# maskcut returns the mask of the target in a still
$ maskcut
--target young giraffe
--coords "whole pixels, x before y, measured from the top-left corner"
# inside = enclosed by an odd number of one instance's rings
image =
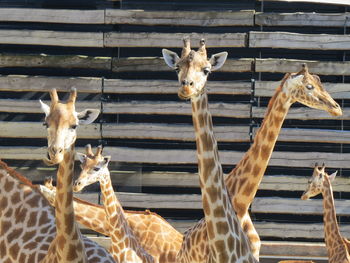
[[[255,137],[254,143],[232,171],[226,177],[225,182],[231,197],[231,201],[239,219],[242,227],[250,241],[253,253],[256,259],[259,259],[260,240],[249,215],[248,208],[253,200],[272,153],[275,144],[283,122],[291,105],[297,101],[310,107],[327,111],[333,115],[337,116],[342,114],[340,107],[323,88],[318,75],[311,75],[308,71],[307,67],[304,63],[302,68],[298,73],[290,74],[286,74],[282,81],[280,86],[271,99],[263,122]],[[179,254],[179,258],[188,258],[188,261],[195,262],[205,262],[208,249],[208,244],[206,232],[206,221],[203,219],[192,228],[186,231],[183,244]],[[163,50],[163,56],[167,64],[178,72],[181,70],[193,75],[201,85],[205,85],[207,76],[203,73],[203,69],[191,67],[183,63],[176,53],[167,50]]]
[[[247,237],[242,229],[234,211],[224,182],[224,178],[221,164],[219,160],[217,145],[213,132],[212,119],[211,114],[208,108],[208,99],[204,88],[208,74],[212,71],[219,69],[224,63],[227,57],[227,51],[213,55],[208,61],[204,40],[200,40],[200,46],[198,51],[191,50],[189,39],[184,39],[184,45],[180,59],[174,52],[165,49],[161,50],[166,63],[171,67],[176,69],[181,87],[178,92],[180,99],[190,99],[192,106],[192,116],[196,139],[200,186],[202,193],[202,199],[205,218],[209,250],[209,255],[205,255],[207,262],[256,262],[251,252]],[[191,260],[180,255],[178,262],[190,262]]]
[[[325,237],[325,241],[327,249],[329,261],[331,263],[350,263],[350,242],[345,238],[341,236],[337,221],[332,188],[331,183],[334,179],[337,173],[335,172],[329,176],[325,171],[325,165],[319,166],[316,164],[311,178],[308,183],[307,189],[306,190],[301,197],[302,200],[306,200],[321,193],[323,197],[323,205],[324,211],[323,216]]]
[[[77,95],[76,89],[72,89],[68,101],[65,103],[59,101],[56,89],[52,89],[50,93],[51,101],[51,105],[49,106],[40,101],[41,107],[45,114],[45,122],[48,132],[48,157],[44,161],[50,165],[59,164],[57,176],[57,191],[55,203],[56,235],[49,247],[46,255],[41,262],[46,263],[58,262],[67,263],[72,262],[76,263],[95,262],[114,262],[110,255],[101,259],[99,255],[93,255],[92,259],[88,261],[88,255],[85,241],[74,219],[73,198],[72,183],[74,171],[75,144],[76,136],[76,129],[79,124],[88,124],[95,120],[99,113],[99,110],[86,110],[80,113],[75,112],[75,102]]]
[[[110,160],[110,156],[102,156],[102,146],[99,146],[95,154],[94,155],[91,149],[91,145],[86,145],[86,154],[77,153],[80,161],[82,170],[79,178],[75,181],[73,189],[74,192],[79,192],[86,186],[98,182],[100,183],[101,192],[106,213],[110,226],[111,247],[110,250],[113,257],[121,263],[124,262],[137,263],[148,262],[152,263],[154,261],[153,257],[148,254],[140,244],[138,240],[129,226],[126,220],[123,209],[114,192],[108,166]]]
[[[177,231],[163,218],[158,215],[147,210],[148,211],[124,211],[125,216],[128,224],[134,233],[140,244],[156,261],[164,263],[174,263],[178,252],[180,249],[182,243],[183,235]],[[104,206],[93,204],[75,197],[73,202],[76,219],[78,222],[89,228],[108,237],[111,233]],[[54,204],[56,189],[52,184],[52,178],[45,180],[44,185],[39,185],[41,191],[48,200],[52,206],[56,205]]]

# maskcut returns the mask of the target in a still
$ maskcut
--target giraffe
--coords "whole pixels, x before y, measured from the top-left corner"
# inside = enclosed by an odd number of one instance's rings
[[[140,244],[137,238],[129,226],[126,220],[123,209],[114,192],[108,166],[111,156],[102,156],[102,146],[97,147],[96,153],[93,154],[90,143],[86,147],[86,154],[77,153],[79,159],[81,163],[82,170],[79,177],[75,182],[73,188],[73,192],[79,192],[86,186],[99,181],[106,214],[110,225],[111,248],[110,251],[115,260],[120,262],[141,263],[153,263],[154,261],[153,257],[148,254]]]
[[[74,171],[75,143],[76,137],[76,129],[79,124],[88,124],[94,121],[99,114],[99,110],[93,110],[89,109],[79,113],[75,112],[75,103],[77,95],[77,91],[73,88],[66,103],[60,102],[55,88],[50,91],[51,105],[49,106],[40,100],[41,107],[45,115],[45,121],[44,125],[47,127],[48,135],[48,154],[45,160],[46,164],[51,165],[58,164],[56,196],[55,201],[55,206],[56,234],[48,249],[48,251],[41,262],[45,263],[58,262],[66,263],[73,262],[92,262],[101,256],[95,254],[91,261],[88,261],[88,255],[85,241],[74,219],[72,182]],[[106,258],[98,259],[102,262],[115,262],[109,254]]]
[[[328,254],[329,262],[332,263],[350,263],[350,242],[346,238],[342,237],[339,228],[337,221],[332,188],[331,183],[334,179],[337,173],[337,171],[330,175],[327,174],[325,170],[325,165],[319,166],[316,164],[314,168],[313,174],[311,178],[308,183],[306,191],[302,194],[301,199],[306,200],[321,193],[323,197],[323,208],[324,210],[323,215],[325,238],[325,242]]]
[[[299,102],[310,107],[327,111],[334,116],[338,116],[342,114],[341,108],[323,88],[318,76],[310,74],[306,65],[307,64],[303,64],[301,70],[297,73],[287,73],[282,80],[280,85],[271,99],[262,124],[255,137],[254,142],[235,167],[226,177],[225,182],[231,198],[231,202],[243,229],[249,239],[254,256],[258,260],[261,243],[258,235],[253,225],[248,212],[249,207],[254,198],[271,155],[283,122],[291,105],[295,102]],[[205,219],[202,219],[192,228],[186,231],[183,243],[179,253],[180,259],[185,257],[192,262],[206,262],[208,247],[207,235],[205,233],[207,227]],[[163,56],[167,65],[176,70],[179,78],[179,72],[188,72],[191,74],[203,91],[209,71],[205,68],[191,67],[183,63],[176,53],[167,50],[163,51]]]
[[[198,51],[191,50],[189,38],[185,38],[181,56],[180,58],[173,52],[165,49],[161,50],[166,63],[177,71],[179,81],[181,85],[177,95],[182,99],[190,99],[192,107],[192,116],[195,132],[197,151],[199,180],[202,193],[202,200],[207,232],[207,238],[209,249],[209,255],[206,255],[208,262],[257,262],[253,256],[246,236],[242,229],[230,202],[230,198],[225,185],[223,172],[218,153],[217,142],[213,133],[212,117],[208,107],[208,101],[207,94],[204,89],[208,74],[212,71],[218,70],[224,63],[227,57],[227,52],[215,54],[208,60],[205,45],[204,38],[200,42],[200,46]],[[179,257],[179,262],[190,262],[189,258],[183,258]]]
[[[181,246],[183,238],[183,235],[175,229],[163,218],[157,214],[148,210],[144,211],[124,211],[127,222],[142,246],[157,262],[171,263],[175,262],[176,256]],[[73,202],[76,219],[78,222],[89,228],[106,236],[110,236],[110,231],[109,224],[104,207],[99,205],[93,204],[75,197]],[[52,184],[52,178],[45,180],[44,185],[39,185],[40,190],[53,207],[56,204],[54,204],[56,189]]]
[[[8,167],[6,163],[0,161],[0,258],[0,262],[8,263],[17,262],[26,263],[41,262],[45,256],[52,241],[56,237],[55,214],[53,209],[48,203],[39,190],[37,186],[33,185],[28,179],[14,170]],[[84,240],[89,262],[114,262],[106,250],[85,237]]]

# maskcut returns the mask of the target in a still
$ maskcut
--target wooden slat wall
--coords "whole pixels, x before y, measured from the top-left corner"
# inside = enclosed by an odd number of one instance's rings
[[[207,85],[216,134],[219,144],[221,162],[228,172],[238,162],[251,143],[265,113],[268,99],[272,96],[285,72],[298,72],[301,63],[306,62],[311,72],[320,75],[326,89],[343,107],[343,116],[335,118],[324,112],[313,110],[299,105],[290,110],[256,198],[250,209],[264,243],[261,255],[275,257],[288,256],[325,258],[324,246],[315,243],[299,244],[274,243],[267,240],[323,240],[322,207],[320,199],[306,202],[299,199],[315,162],[325,162],[330,171],[341,168],[340,175],[333,184],[334,192],[348,196],[348,183],[350,134],[349,130],[350,66],[347,56],[349,35],[342,33],[343,28],[349,25],[348,12],[320,13],[316,12],[280,13],[262,9],[258,0],[256,10],[228,11],[156,11],[119,9],[79,10],[30,8],[0,8],[0,21],[5,24],[0,31],[0,43],[4,48],[0,55],[0,157],[35,182],[41,182],[46,175],[55,176],[56,168],[46,168],[40,161],[45,156],[46,132],[41,123],[43,117],[37,99],[48,100],[47,92],[52,88],[64,93],[75,86],[79,93],[77,109],[98,108],[103,112],[98,121],[92,125],[78,127],[78,151],[83,151],[83,145],[105,143],[105,153],[112,155],[111,174],[115,186],[131,187],[140,191],[117,193],[122,203],[129,208],[173,211],[173,215],[167,217],[178,230],[184,231],[198,220],[201,208],[196,163],[195,145],[190,102],[177,99],[178,84],[175,74],[166,66],[161,57],[161,48],[180,50],[183,36],[190,36],[196,48],[201,37],[206,38],[209,54],[229,50],[229,57],[222,69],[210,77]],[[350,237],[348,200],[337,198],[336,205],[342,232]],[[100,199],[96,186],[92,191],[81,194],[81,198],[97,203]],[[187,194],[159,194],[158,188],[176,189]],[[315,248],[312,255],[308,246]],[[180,210],[186,220],[177,214]],[[300,219],[312,215],[313,219]],[[108,242],[98,239],[107,246]],[[340,6],[345,1],[337,1]]]

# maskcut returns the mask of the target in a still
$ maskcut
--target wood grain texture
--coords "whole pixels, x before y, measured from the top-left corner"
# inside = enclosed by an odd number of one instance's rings
[[[155,72],[174,71],[166,65],[163,58],[157,57],[129,57],[127,58],[113,58],[112,63],[112,70],[115,72],[139,72],[150,71]],[[247,58],[241,59],[227,59],[223,67],[218,70],[220,72],[250,72],[252,69],[252,64],[255,59]]]
[[[306,60],[284,59],[277,59],[273,58],[265,59],[260,59],[256,58],[255,61],[255,71],[258,72],[274,72],[272,73],[279,72],[283,73],[290,72],[298,72],[300,69],[302,63],[307,63],[310,72],[314,74],[327,75],[350,75],[350,62],[348,61],[341,62],[337,61],[314,61]]]
[[[120,102],[116,103],[106,102],[103,103],[103,107],[104,113],[109,114],[144,114],[148,115],[152,114],[169,115],[191,115],[192,114],[190,102],[186,101],[182,102],[163,102],[151,101],[147,102],[141,101],[132,101],[130,102]],[[226,117],[241,118],[248,118],[250,111],[250,104],[242,104],[238,103],[234,104],[224,103],[210,103],[210,109],[212,116]]]
[[[249,47],[254,48],[259,48],[266,47],[271,48],[294,49],[321,50],[346,50],[350,48],[350,35],[341,35],[319,34],[305,34],[285,32],[261,32],[249,31]]]
[[[39,30],[0,30],[0,44],[32,45],[64,46],[69,47],[103,47],[103,33],[97,32],[65,32],[61,31]]]
[[[255,14],[255,24],[263,26],[303,26],[326,27],[340,27],[349,26],[350,21],[347,18],[349,14],[347,13],[307,13],[300,12],[296,13],[259,13]]]
[[[78,93],[102,93],[102,78],[89,78],[59,77],[48,77],[40,76],[18,75],[10,75],[6,76],[2,75],[0,78],[0,91],[10,91],[23,92],[27,91],[46,92],[50,91],[52,88],[56,88],[58,92],[65,92],[69,91],[73,87],[77,88]]]
[[[171,140],[184,141],[195,141],[194,129],[192,125],[170,124],[132,123],[125,124],[102,124],[102,134],[104,138],[114,138],[137,139]],[[225,141],[228,142],[249,142],[249,126],[214,126],[214,130],[215,136],[219,142]]]
[[[242,10],[238,12],[196,11],[195,12],[189,11],[169,11],[163,10],[162,12],[156,11],[132,10],[106,9],[105,14],[105,19],[107,24],[119,24],[146,25],[153,26],[151,25],[192,26],[212,27],[215,26],[254,26],[254,10]]]
[[[177,94],[179,88],[179,84],[177,80],[137,80],[115,79],[104,79],[104,92],[107,93],[132,94]],[[246,95],[250,94],[251,86],[251,82],[223,81],[208,81],[206,86],[208,94],[233,95]]]
[[[189,37],[192,41],[192,46],[194,47],[199,46],[199,40],[203,38],[206,40],[206,46],[210,48],[211,47],[246,47],[246,33],[229,33],[215,34],[205,33],[201,34],[195,33],[160,33],[146,32],[128,33],[108,32],[104,34],[104,47],[153,47],[176,48],[182,47],[183,44],[181,40],[185,37]]]
[[[54,9],[28,8],[0,8],[0,21],[7,22],[33,22],[48,23],[81,24],[104,24],[104,10],[81,10],[59,9]]]
[[[13,67],[41,68],[58,68],[71,69],[75,68],[84,69],[109,70],[111,69],[111,58],[107,57],[97,57],[77,55],[57,55],[35,54],[0,54],[0,67],[12,68]]]

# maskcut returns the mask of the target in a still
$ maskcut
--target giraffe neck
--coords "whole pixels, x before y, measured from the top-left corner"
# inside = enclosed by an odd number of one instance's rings
[[[254,198],[266,169],[272,153],[284,120],[292,103],[290,99],[282,90],[282,83],[271,99],[262,124],[255,136],[254,141],[249,150],[245,154],[241,160],[226,178],[226,184],[233,199],[232,202],[239,218],[246,214],[250,205]]]
[[[82,240],[81,234],[75,222],[73,203],[73,188],[72,184],[74,171],[74,165],[75,149],[74,144],[64,153],[64,160],[59,164],[57,176],[56,199],[55,203],[56,211],[56,227],[58,244],[57,249],[63,262],[87,262],[86,255],[84,249],[84,244]]]
[[[235,213],[232,207],[225,184],[221,165],[219,160],[218,153],[217,142],[213,133],[212,117],[208,109],[208,101],[207,94],[203,93],[197,97],[191,99],[192,107],[192,116],[196,139],[199,174],[200,185],[202,193],[202,199],[205,218],[207,225],[207,232],[212,259],[216,262],[231,262],[235,257],[238,261],[252,258],[247,240],[241,228]],[[241,250],[241,254],[237,255],[237,248]]]
[[[329,178],[325,176],[325,180],[324,181],[322,190],[323,200],[323,206],[324,210],[323,219],[324,223],[325,239],[326,246],[328,251],[328,255],[330,259],[335,256],[341,253],[347,254],[346,250],[347,250],[340,232],[337,221],[335,208],[332,187]]]
[[[111,253],[114,259],[118,260],[118,262],[152,262],[151,258],[144,250],[141,246],[138,241],[127,222],[123,209],[120,203],[115,194],[110,177],[109,171],[107,175],[106,173],[100,181],[100,185],[102,196],[107,218],[111,229],[110,234],[111,239],[112,243],[111,249]]]

